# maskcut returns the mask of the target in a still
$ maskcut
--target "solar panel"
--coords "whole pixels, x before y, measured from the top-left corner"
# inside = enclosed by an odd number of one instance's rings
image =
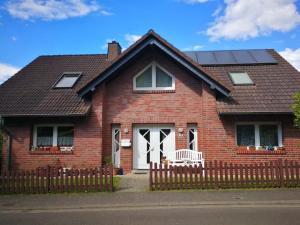
[[[214,54],[216,57],[218,65],[219,64],[235,64],[237,63],[232,54],[231,55],[231,51],[215,51]]]
[[[235,50],[237,51],[232,51],[232,53],[237,62],[237,63],[242,64],[249,64],[256,63],[256,60],[250,55],[248,51],[240,50]]]
[[[207,51],[197,51],[197,53],[196,53],[198,61],[196,61],[200,64],[209,64],[207,65],[213,64],[217,64],[217,62],[215,56],[214,57],[213,52]]]
[[[196,53],[198,52],[194,51],[191,51],[187,52],[183,52],[195,61],[198,62],[197,60]]]
[[[249,50],[249,53],[254,57],[258,64],[259,63],[276,63],[277,61],[265,50]]]
[[[235,50],[213,51],[193,51],[185,52],[187,55],[197,62],[202,65],[232,65],[255,64],[273,64],[278,62],[269,54],[267,50],[261,49],[256,49],[254,50]]]

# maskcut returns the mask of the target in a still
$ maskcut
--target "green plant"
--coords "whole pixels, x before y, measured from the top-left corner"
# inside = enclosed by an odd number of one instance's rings
[[[295,95],[295,101],[293,105],[292,106],[293,112],[295,117],[294,122],[296,127],[297,126],[299,129],[300,127],[300,89]]]
[[[112,163],[112,157],[110,156],[105,156],[104,159],[104,163],[107,165],[111,165]]]

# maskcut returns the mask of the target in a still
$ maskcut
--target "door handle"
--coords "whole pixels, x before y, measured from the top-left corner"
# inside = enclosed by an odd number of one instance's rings
[[[150,150],[153,151],[154,151],[154,147],[151,147]]]

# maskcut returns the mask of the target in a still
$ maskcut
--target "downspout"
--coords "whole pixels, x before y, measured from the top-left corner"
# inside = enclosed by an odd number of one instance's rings
[[[6,129],[5,130],[4,121],[3,119],[0,114],[0,129],[6,133],[7,137],[7,158],[6,156],[7,160],[7,168],[10,172],[11,168],[11,153],[12,149],[11,151],[12,145],[12,136],[10,132]],[[2,151],[4,150],[3,148]]]
[[[11,153],[12,139],[11,134],[10,136],[9,132],[7,132],[7,168],[10,172],[11,170]]]

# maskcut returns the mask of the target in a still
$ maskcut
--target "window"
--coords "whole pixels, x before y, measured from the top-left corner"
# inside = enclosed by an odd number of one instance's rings
[[[260,140],[260,145],[263,146],[278,146],[278,138],[277,125],[261,125],[259,126]]]
[[[82,73],[74,72],[67,72],[69,73],[64,73],[60,79],[59,80],[54,86],[56,88],[72,88],[77,81],[81,74]]]
[[[257,122],[255,123],[238,123],[236,126],[236,137],[237,145],[240,146],[256,146],[256,148],[262,147],[262,148],[266,149],[268,148],[277,146],[282,147],[282,131],[281,124],[276,122]]]
[[[230,73],[229,74],[231,79],[234,85],[252,85],[254,84],[250,77],[249,76],[246,72],[232,72]]]
[[[190,125],[188,126],[187,141],[188,149],[195,150],[197,151],[198,150],[197,145],[197,126],[195,125]]]
[[[41,147],[52,146],[53,140],[53,127],[37,127],[37,144],[35,144],[39,147]]]
[[[74,127],[71,125],[61,124],[63,125],[38,125],[34,126],[33,141],[33,147],[49,147],[53,146],[66,147],[72,147],[73,145],[74,131]]]
[[[60,146],[73,146],[73,144],[74,128],[71,126],[65,126],[61,127],[57,127],[57,145]]]
[[[121,133],[120,126],[118,125],[113,125],[112,130],[112,162],[116,168],[120,168],[120,147]]]
[[[238,125],[237,128],[237,144],[240,146],[255,146],[255,129],[254,125]]]
[[[157,64],[157,63],[154,62],[149,65],[143,70],[135,76],[133,82],[134,90],[175,90],[175,81],[174,76]]]

